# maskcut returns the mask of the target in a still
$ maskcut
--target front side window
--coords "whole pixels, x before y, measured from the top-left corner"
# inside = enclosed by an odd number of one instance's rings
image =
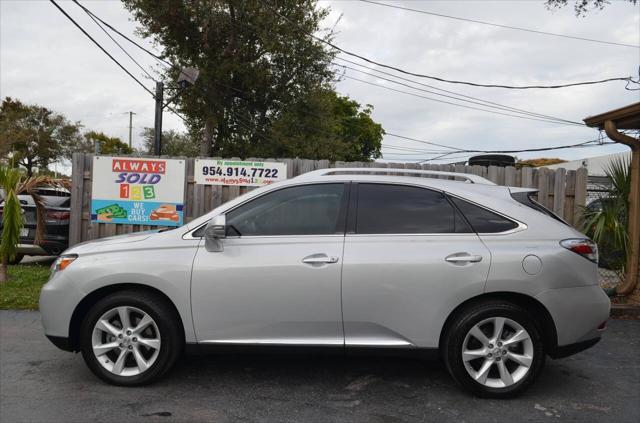
[[[356,234],[423,234],[448,233],[468,233],[472,232],[468,225],[442,193],[423,188],[410,186],[385,184],[358,184],[358,201],[356,217]]]
[[[341,183],[315,184],[285,188],[266,194],[227,213],[226,220],[230,236],[261,236],[284,235],[323,235],[344,233],[345,208],[343,204],[345,185]]]

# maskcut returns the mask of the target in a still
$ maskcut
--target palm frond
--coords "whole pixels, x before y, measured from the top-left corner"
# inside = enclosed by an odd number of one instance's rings
[[[613,265],[615,270],[622,271],[626,263],[629,239],[628,232],[628,221],[629,211],[628,198],[631,188],[630,161],[624,158],[613,158],[605,168],[605,173],[612,183],[612,187],[608,192],[606,197],[600,199],[600,208],[584,208],[582,216],[582,227],[585,233],[598,243],[602,252],[613,252],[618,251],[622,253]]]
[[[24,223],[20,203],[17,194],[17,188],[20,182],[21,176],[19,170],[6,167],[0,167],[0,185],[4,192],[4,197],[2,219],[2,233],[0,239],[0,257],[11,259],[15,256],[20,239],[20,232]]]
[[[38,192],[38,188],[45,186],[57,188],[65,187],[63,180],[52,178],[48,176],[36,176],[24,179],[19,185],[17,189],[17,194],[28,194],[33,198],[36,209],[36,233],[34,241],[35,244],[40,244],[44,238],[45,225],[46,205],[43,198]]]
[[[611,191],[612,196],[628,198],[631,188],[630,168],[631,164],[630,158],[622,157],[614,157],[604,169],[605,173],[612,183],[613,187]]]

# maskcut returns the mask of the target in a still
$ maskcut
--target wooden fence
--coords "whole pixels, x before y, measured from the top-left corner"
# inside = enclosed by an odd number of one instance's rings
[[[539,190],[537,199],[542,204],[552,210],[571,224],[576,225],[586,200],[587,172],[584,168],[575,171],[562,169],[552,170],[544,168],[486,167],[481,166],[416,164],[410,163],[350,162],[330,162],[326,160],[284,159],[261,159],[250,158],[246,160],[283,162],[287,164],[287,179],[317,169],[339,167],[382,167],[433,170],[467,173],[482,176],[500,185],[535,188]],[[92,171],[93,155],[77,153],[73,155],[70,236],[70,246],[86,240],[158,228],[154,226],[116,224],[91,222]],[[252,189],[251,187],[197,185],[194,181],[194,158],[181,159],[186,160],[185,175],[184,223],[186,223],[206,213],[216,207]]]

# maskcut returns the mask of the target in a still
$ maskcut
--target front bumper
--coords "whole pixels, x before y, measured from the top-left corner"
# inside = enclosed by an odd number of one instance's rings
[[[70,346],[69,339],[68,337],[63,337],[47,335],[45,336],[57,347],[62,350],[72,352],[73,348]]]
[[[48,337],[65,338],[69,338],[69,331],[72,314],[78,304],[84,296],[82,292],[76,288],[76,284],[72,284],[64,272],[56,272],[50,279],[41,290],[39,302],[39,306],[44,332]]]

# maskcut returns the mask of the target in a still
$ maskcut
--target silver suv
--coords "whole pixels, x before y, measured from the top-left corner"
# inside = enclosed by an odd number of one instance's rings
[[[79,244],[66,251],[53,265],[52,276],[41,292],[40,307],[46,336],[59,348],[81,352],[90,370],[107,382],[120,385],[140,385],[156,380],[166,373],[185,349],[219,351],[297,347],[354,352],[404,353],[442,359],[455,381],[477,395],[497,398],[515,395],[530,386],[543,367],[546,354],[556,359],[595,345],[609,315],[610,301],[597,284],[597,245],[528,197],[535,190],[500,186],[475,175],[401,169],[333,169],[311,172],[283,182],[256,189],[175,230],[137,233]]]

